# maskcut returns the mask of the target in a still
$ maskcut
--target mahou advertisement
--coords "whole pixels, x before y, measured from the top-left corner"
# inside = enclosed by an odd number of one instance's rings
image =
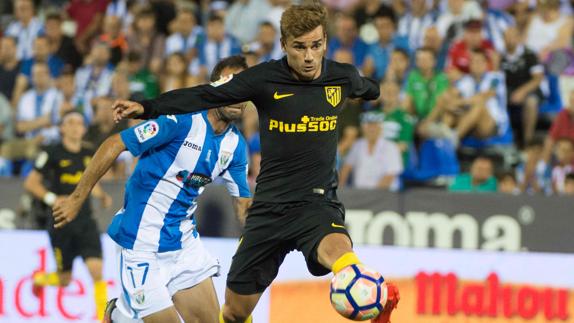
[[[390,247],[359,247],[355,250],[365,264],[380,271],[387,280],[395,282],[400,287],[401,301],[393,316],[393,323],[548,323],[574,323],[574,254],[513,253],[459,250],[417,249]],[[92,285],[87,271],[79,258],[74,265],[74,281],[66,288],[49,288],[38,294],[33,294],[31,276],[36,270],[53,269],[54,265],[46,233],[38,231],[0,231],[0,299],[0,322],[96,322],[92,294]],[[329,301],[329,283],[332,275],[318,278],[310,275],[300,253],[291,253],[286,259],[275,282],[263,296],[254,313],[256,323],[324,323],[351,322],[337,315]],[[222,266],[221,277],[213,278],[219,298],[223,302],[226,275],[237,241],[233,239],[202,239],[209,251],[220,259]],[[114,244],[107,236],[103,236],[104,258],[104,276],[108,282],[110,298],[117,296],[121,288],[115,270],[117,265]]]

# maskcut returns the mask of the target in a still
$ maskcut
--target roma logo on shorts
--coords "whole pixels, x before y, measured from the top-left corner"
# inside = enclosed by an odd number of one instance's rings
[[[341,87],[339,86],[325,86],[326,100],[334,107],[335,107],[340,103],[341,99]]]

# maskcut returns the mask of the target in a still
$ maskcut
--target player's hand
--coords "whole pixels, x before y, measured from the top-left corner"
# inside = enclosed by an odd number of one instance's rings
[[[53,212],[54,222],[54,226],[56,229],[60,228],[69,223],[74,219],[75,219],[82,205],[82,202],[72,198],[66,197],[58,197],[52,208]]]
[[[117,123],[123,119],[130,118],[136,118],[140,115],[144,113],[144,109],[142,105],[136,102],[125,100],[116,100],[112,105],[114,121]]]
[[[112,197],[108,194],[104,193],[100,200],[100,201],[102,208],[107,209],[108,209],[112,206],[113,202],[113,201]]]

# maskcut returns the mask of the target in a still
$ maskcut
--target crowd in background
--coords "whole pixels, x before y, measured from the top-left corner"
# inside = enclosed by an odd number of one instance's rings
[[[379,81],[382,96],[375,102],[348,101],[339,120],[339,164],[341,186],[398,190],[421,185],[446,187],[452,191],[559,194],[574,194],[574,24],[571,1],[549,0],[323,0],[330,12],[327,58],[355,65],[362,74]],[[187,1],[175,0],[15,0],[0,2],[0,176],[25,176],[31,168],[38,148],[58,141],[59,117],[69,110],[81,110],[88,126],[85,140],[96,147],[108,136],[124,129],[138,121],[114,124],[110,108],[115,99],[139,100],[153,98],[163,92],[208,82],[211,70],[220,58],[242,53],[251,65],[282,57],[279,27],[281,12],[293,2],[286,0]],[[254,182],[259,170],[260,152],[257,112],[251,104],[239,125],[250,146],[250,179]],[[105,178],[119,180],[128,177],[136,161],[126,151]]]

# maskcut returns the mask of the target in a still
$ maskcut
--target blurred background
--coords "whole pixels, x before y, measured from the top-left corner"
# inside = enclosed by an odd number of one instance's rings
[[[574,275],[562,269],[573,263],[572,215],[574,187],[574,1],[545,0],[323,0],[329,14],[327,58],[355,65],[361,74],[379,81],[382,96],[376,101],[347,100],[339,120],[339,151],[340,197],[347,207],[347,226],[356,245],[386,275],[403,279],[411,300],[399,322],[496,322],[511,318],[517,322],[574,321]],[[48,246],[44,230],[49,208],[25,193],[22,184],[42,147],[59,141],[58,122],[67,111],[78,110],[85,116],[88,129],[84,142],[96,148],[109,136],[139,122],[113,123],[110,106],[115,99],[145,100],[174,89],[205,83],[216,62],[229,55],[244,54],[250,66],[282,57],[279,26],[282,11],[296,1],[282,0],[189,1],[183,0],[0,0],[0,219],[1,263],[0,274],[0,322],[19,322],[23,320],[73,320],[59,311],[43,311],[37,300],[20,301],[23,281],[43,257],[35,251]],[[198,213],[199,232],[205,237],[238,238],[240,229],[225,189],[214,185],[202,196]],[[510,284],[509,310],[495,306],[486,311],[488,299],[463,290],[466,283],[456,281],[462,292],[450,297],[458,303],[446,311],[445,303],[430,305],[423,301],[432,293],[424,288],[428,277],[453,283],[451,274],[484,287],[483,293]],[[125,151],[102,181],[104,188],[114,199],[113,209],[105,210],[94,204],[102,233],[122,203],[123,186],[138,160]],[[260,152],[257,111],[251,104],[238,125],[249,143],[250,164],[249,177],[252,188],[259,172]],[[309,280],[302,266],[299,274],[280,276],[276,296],[308,299],[313,286],[299,294],[280,281]],[[274,302],[270,291],[269,312],[261,313],[273,322],[291,322]],[[331,319],[312,317],[298,322],[335,322]],[[430,265],[409,261],[410,256],[437,262]],[[552,266],[550,278],[531,277]],[[399,255],[391,267],[383,258],[390,254]],[[478,264],[475,271],[466,270],[470,261]],[[544,269],[535,266],[548,261]],[[90,320],[85,315],[74,320]]]

